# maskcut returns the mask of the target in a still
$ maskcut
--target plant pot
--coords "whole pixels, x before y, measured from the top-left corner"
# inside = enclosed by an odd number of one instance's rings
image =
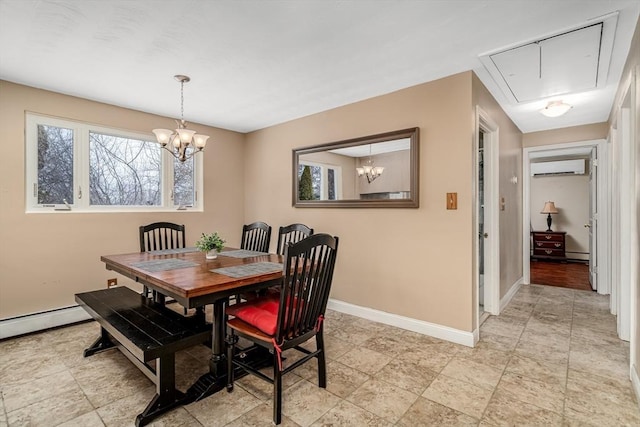
[[[208,259],[216,259],[218,255],[218,251],[215,249],[208,251],[205,256],[207,260]]]

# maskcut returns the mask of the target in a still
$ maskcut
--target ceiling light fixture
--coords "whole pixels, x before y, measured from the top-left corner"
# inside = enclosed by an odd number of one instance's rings
[[[362,167],[357,167],[356,170],[359,177],[364,175],[366,178],[368,183],[372,182],[383,173],[385,167],[377,166],[373,166],[373,161],[371,157],[371,144],[369,144],[369,157]]]
[[[175,131],[167,129],[153,129],[153,132],[156,136],[157,140],[163,148],[170,152],[173,156],[181,162],[184,162],[192,157],[195,153],[204,150],[209,135],[197,134],[195,131],[187,129],[187,123],[184,119],[184,93],[183,95],[184,83],[190,82],[190,77],[183,75],[175,75],[174,78],[181,83],[181,121],[176,120],[178,127]],[[187,150],[190,146],[193,148],[189,151]]]
[[[572,108],[572,105],[565,103],[561,100],[559,101],[555,101],[549,102],[545,108],[539,111],[540,113],[547,117],[558,117],[564,114]]]

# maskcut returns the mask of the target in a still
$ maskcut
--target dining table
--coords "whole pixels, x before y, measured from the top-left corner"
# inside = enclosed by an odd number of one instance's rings
[[[226,384],[225,325],[225,308],[230,298],[280,284],[283,277],[283,259],[282,255],[225,247],[215,259],[207,259],[204,253],[195,248],[184,248],[101,256],[101,261],[105,263],[106,269],[116,272],[151,289],[160,301],[170,297],[187,309],[195,309],[195,315],[206,321],[204,306],[211,304],[213,308],[211,347],[212,354],[209,363],[209,372],[199,378],[187,392],[195,400],[199,400],[224,388]]]

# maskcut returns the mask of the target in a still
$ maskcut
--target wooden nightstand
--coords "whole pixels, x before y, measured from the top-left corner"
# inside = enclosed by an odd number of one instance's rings
[[[538,259],[555,260],[566,261],[565,247],[565,240],[566,232],[550,231],[533,231],[531,233],[533,241],[533,252],[532,259]]]

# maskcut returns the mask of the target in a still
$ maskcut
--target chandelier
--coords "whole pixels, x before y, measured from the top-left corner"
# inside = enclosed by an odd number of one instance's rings
[[[195,153],[204,150],[209,135],[196,134],[195,131],[187,129],[187,123],[184,119],[184,84],[190,81],[190,77],[183,75],[175,75],[174,78],[181,83],[181,121],[176,120],[178,128],[173,131],[168,129],[153,129],[153,132],[156,136],[157,140],[163,148],[170,152],[173,156],[181,162],[184,162],[192,157]],[[187,150],[191,145],[192,149],[188,153]]]
[[[367,161],[361,167],[357,167],[356,169],[358,176],[365,176],[368,183],[372,182],[382,174],[384,170],[384,167],[378,166],[374,166],[374,163],[371,157],[371,144],[369,144],[369,157]]]

